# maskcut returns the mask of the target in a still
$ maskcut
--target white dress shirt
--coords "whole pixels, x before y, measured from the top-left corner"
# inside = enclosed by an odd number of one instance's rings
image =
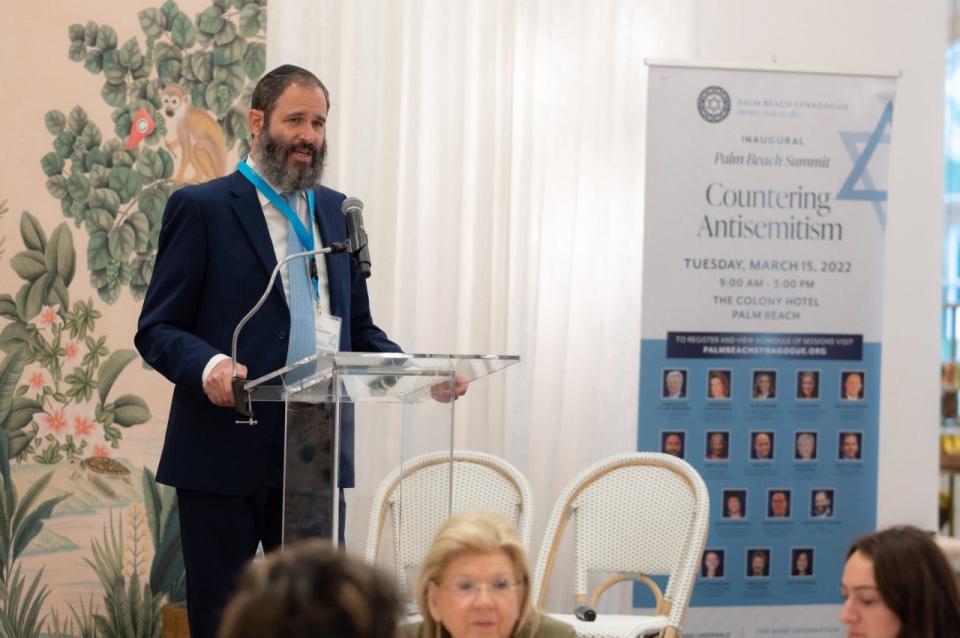
[[[275,254],[278,263],[287,256],[288,234],[290,230],[290,224],[285,215],[269,201],[266,195],[256,190]],[[313,256],[317,269],[320,310],[323,314],[331,314],[329,296],[329,281],[323,254]],[[280,272],[285,298],[289,298],[289,283],[288,268],[303,267],[302,260],[295,260],[282,267]],[[216,354],[207,362],[202,374],[202,381],[206,381],[213,368],[221,361],[230,358],[227,354]],[[302,222],[306,217],[308,205],[306,196],[302,194],[297,200],[296,212]],[[312,219],[312,228],[315,249],[321,247],[322,242],[316,220]],[[248,156],[247,163],[256,168],[255,162]],[[270,184],[273,189],[277,190],[276,185]]]

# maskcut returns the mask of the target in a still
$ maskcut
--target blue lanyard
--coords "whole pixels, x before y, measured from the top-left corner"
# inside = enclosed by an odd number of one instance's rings
[[[301,244],[307,252],[314,250],[313,223],[315,212],[315,204],[314,193],[312,189],[307,191],[307,196],[309,208],[310,229],[309,233],[294,209],[290,207],[289,203],[282,197],[244,160],[240,160],[237,165],[237,170],[247,178],[289,221]]]
[[[308,190],[307,194],[310,216],[310,233],[304,226],[300,218],[285,199],[278,194],[245,160],[240,160],[237,165],[237,170],[249,180],[288,220],[305,250],[311,252],[314,248],[313,221],[315,214],[315,197],[312,189]],[[311,256],[309,260],[308,274],[313,284],[311,288],[315,300],[319,301],[319,281],[316,268],[315,257]]]

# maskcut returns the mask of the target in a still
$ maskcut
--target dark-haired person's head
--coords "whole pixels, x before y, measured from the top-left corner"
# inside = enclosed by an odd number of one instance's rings
[[[723,576],[723,566],[721,554],[714,550],[707,550],[704,554],[702,562],[701,572],[701,576],[707,578],[719,578]]]
[[[328,541],[311,540],[289,545],[283,550],[271,553],[263,561],[251,563],[244,572],[239,588],[226,607],[217,638],[313,638],[318,635],[327,638],[393,638],[400,610],[400,600],[391,579],[372,566],[349,557],[331,547]]]
[[[743,496],[737,492],[730,492],[725,493],[724,516],[730,518],[743,518],[744,514],[743,507]]]
[[[756,374],[754,379],[753,394],[753,398],[773,398],[775,395],[775,391],[773,374],[769,372],[761,372]]]
[[[789,493],[785,490],[775,490],[770,494],[769,503],[769,516],[779,518],[789,517]]]
[[[807,372],[801,372],[799,377],[800,381],[799,386],[798,398],[805,399],[814,399],[818,398],[818,386],[816,373],[809,371]]]
[[[860,437],[858,433],[852,432],[846,432],[840,434],[840,459],[849,461],[859,459],[861,454],[860,447]]]
[[[713,432],[709,434],[707,449],[707,458],[713,460],[718,460],[727,459],[729,455],[728,448],[728,438],[726,433],[722,432]]]
[[[748,572],[748,577],[764,577],[769,575],[768,568],[768,560],[766,552],[762,550],[750,551],[749,557]]]
[[[812,513],[814,517],[827,517],[832,516],[832,492],[825,490],[817,490],[814,494],[813,498]]]
[[[683,437],[680,433],[674,432],[664,434],[662,445],[662,452],[681,458],[684,458],[684,444]]]
[[[794,554],[793,560],[793,564],[791,572],[793,576],[807,576],[811,574],[811,550],[800,550]]]
[[[266,118],[270,117],[279,98],[291,84],[297,84],[304,87],[317,87],[322,91],[328,109],[330,108],[329,91],[317,76],[308,70],[294,65],[286,64],[275,68],[263,75],[255,86],[251,98],[251,108],[263,112]]]
[[[843,394],[842,398],[848,400],[857,400],[863,398],[863,391],[864,383],[862,373],[856,372],[850,372],[845,377],[843,381]]]
[[[842,593],[846,600],[842,608],[841,619],[849,627],[851,635],[861,635],[873,638],[905,638],[909,637],[944,638],[957,636],[960,629],[960,602],[953,572],[945,556],[928,534],[914,527],[901,525],[858,538],[850,548],[841,583]]]
[[[320,183],[327,150],[325,127],[330,106],[328,90],[315,75],[305,69],[291,65],[283,65],[270,71],[259,80],[253,91],[248,121],[252,137],[251,156],[259,173],[280,192],[303,192]]]

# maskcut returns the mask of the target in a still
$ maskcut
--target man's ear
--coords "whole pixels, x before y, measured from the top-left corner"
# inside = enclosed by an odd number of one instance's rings
[[[251,133],[254,136],[258,136],[263,128],[265,119],[264,118],[264,112],[257,109],[250,109],[248,113],[248,122]]]

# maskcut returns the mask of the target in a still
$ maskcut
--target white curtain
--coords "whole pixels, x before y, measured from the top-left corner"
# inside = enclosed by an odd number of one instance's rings
[[[636,449],[645,126],[645,58],[690,58],[695,52],[694,0],[420,0],[277,0],[269,5],[268,68],[287,62],[315,71],[331,91],[327,185],[363,199],[373,258],[371,298],[376,321],[409,352],[519,353],[522,364],[476,384],[457,406],[457,445],[499,454],[517,465],[532,483],[537,510],[531,559],[533,563],[550,509],[566,482],[589,463],[611,454]],[[570,570],[557,566],[547,603],[550,609],[569,610]],[[357,456],[376,457],[377,440],[359,435]],[[363,530],[368,511],[351,506],[350,529]],[[361,485],[378,481],[383,469],[375,476],[357,476]],[[348,546],[359,550],[365,539],[348,537]]]

